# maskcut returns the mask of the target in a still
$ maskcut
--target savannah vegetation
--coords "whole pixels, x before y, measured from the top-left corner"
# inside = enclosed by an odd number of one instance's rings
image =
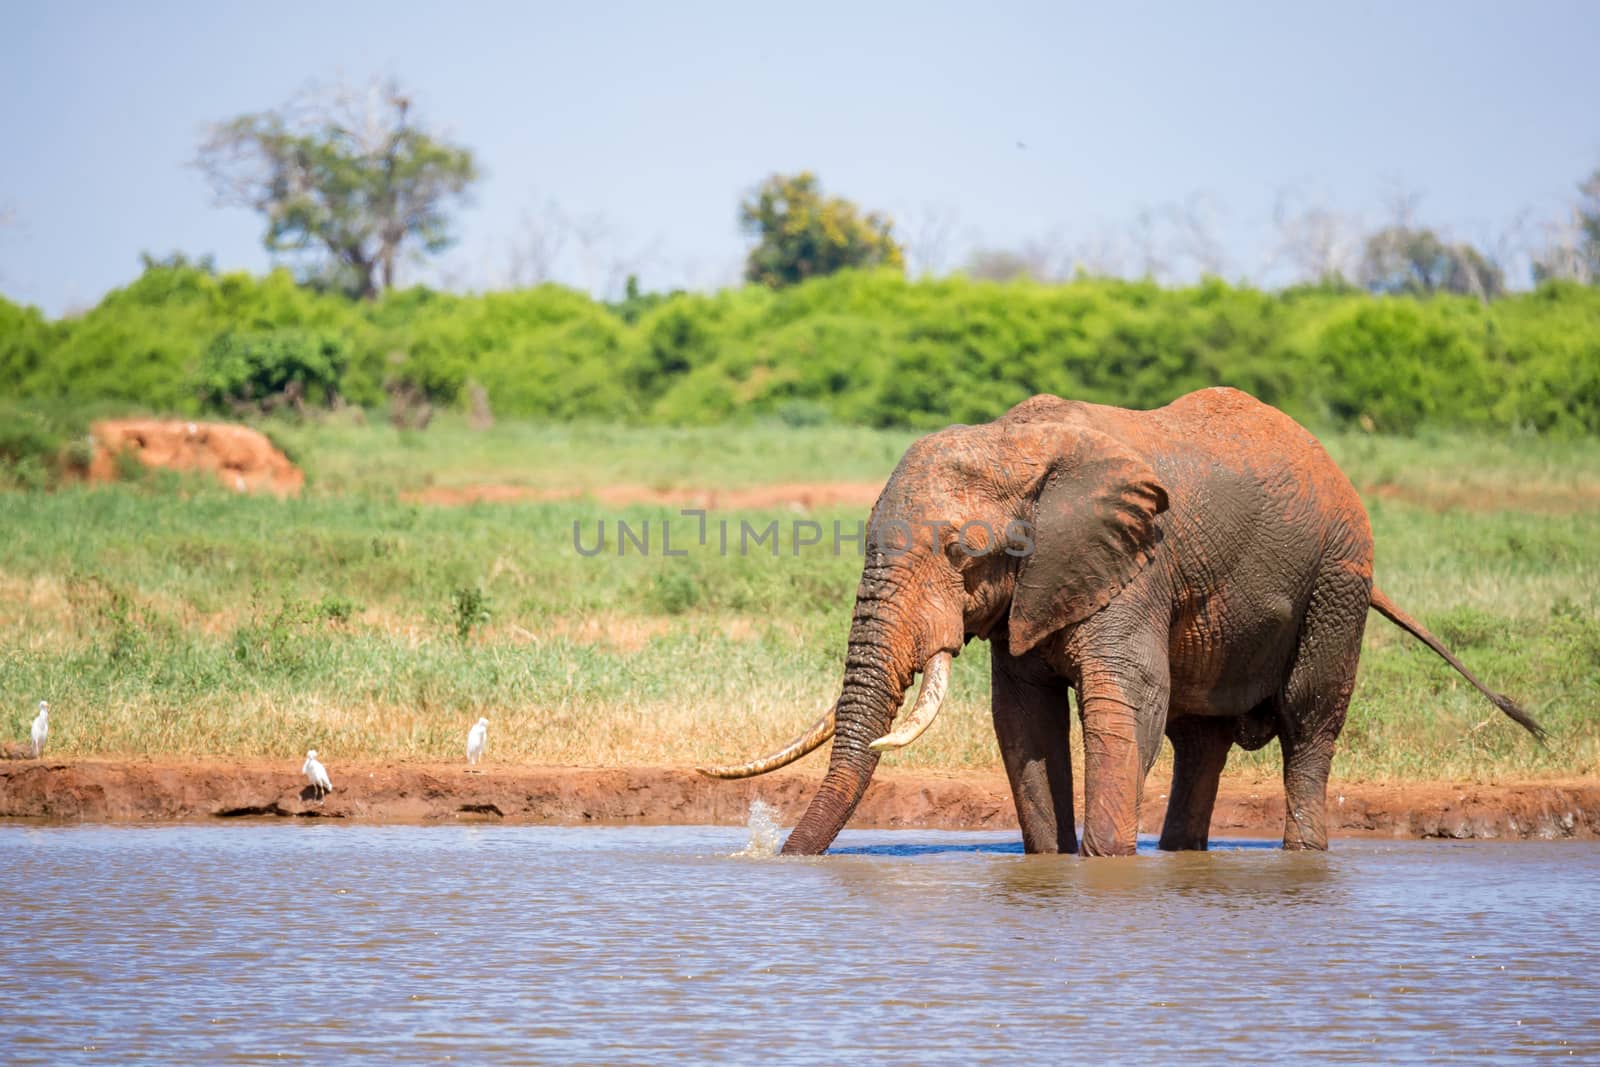
[[[1363,428],[1402,435],[1427,427],[1558,438],[1600,434],[1600,287],[1558,281],[1489,302],[1462,295],[1388,296],[1330,286],[1269,292],[1213,281],[1180,289],[1117,279],[987,282],[960,276],[912,281],[888,269],[839,272],[778,290],[756,284],[714,293],[638,294],[611,305],[558,285],[466,295],[407,288],[367,302],[307,289],[285,271],[262,277],[214,273],[203,264],[152,261],[142,276],[78,318],[54,321],[0,299],[0,394],[27,404],[237,415],[281,408],[313,412],[347,404],[382,411],[467,409],[477,402],[499,416],[683,426],[767,416],[790,423],[924,428],[985,420],[1038,391],[1135,407],[1155,407],[1191,389],[1224,382],[1244,389],[1319,429]]]
[[[271,427],[313,479],[302,499],[248,498],[168,474],[137,477],[112,485],[5,494],[0,524],[7,559],[0,573],[0,733],[23,738],[34,701],[50,698],[55,754],[288,757],[311,746],[335,756],[458,759],[467,727],[481,714],[492,718],[492,759],[523,762],[684,764],[746,757],[792,735],[834,697],[859,563],[849,542],[832,554],[832,521],[850,533],[865,509],[823,510],[824,544],[792,554],[792,511],[712,513],[759,528],[776,520],[783,539],[776,557],[764,545],[742,556],[695,545],[696,523],[669,506],[614,507],[583,499],[446,508],[405,502],[396,490],[498,479],[548,487],[634,484],[661,488],[886,477],[913,431],[767,424],[697,429],[505,422],[484,431],[446,414],[424,433],[337,419]],[[1366,495],[1378,540],[1378,580],[1495,686],[1517,696],[1551,728],[1556,741],[1542,749],[1419,645],[1373,615],[1352,710],[1334,770],[1344,780],[1593,774],[1600,747],[1600,562],[1592,548],[1600,537],[1600,443],[1581,439],[1528,449],[1476,435],[1432,433],[1404,440],[1355,432],[1330,434],[1328,446]],[[956,660],[950,704],[932,731],[889,764],[929,768],[996,768],[998,759],[987,714],[987,646],[975,642]],[[617,554],[616,520],[652,527],[651,554]],[[1275,745],[1251,755],[1236,750],[1229,766],[1276,774]],[[574,522],[591,548],[597,519],[607,521],[607,550],[589,559],[573,549]],[[663,557],[658,528],[667,520],[687,557]]]
[[[827,191],[814,174],[773,175],[752,189],[735,214],[751,241],[743,286],[712,292],[648,292],[633,277],[601,298],[547,281],[550,247],[529,248],[529,285],[470,294],[403,285],[405,270],[448,247],[480,166],[471,149],[433,131],[392,84],[359,96],[335,86],[214,125],[195,159],[222,204],[256,211],[279,268],[264,276],[219,272],[205,257],[148,257],[135,281],[59,321],[0,296],[0,739],[23,737],[36,700],[52,700],[52,753],[290,758],[309,747],[337,757],[458,758],[468,724],[491,717],[491,759],[573,763],[687,763],[744,758],[790,736],[835,695],[859,558],[824,545],[795,554],[579,555],[572,524],[662,524],[678,509],[572,500],[446,508],[407,502],[409,490],[495,483],[550,489],[614,486],[724,488],[787,482],[880,480],[921,430],[989,419],[1034,392],[1147,408],[1204,385],[1234,384],[1318,430],[1367,498],[1378,540],[1378,581],[1495,686],[1523,700],[1557,738],[1542,750],[1418,644],[1374,618],[1335,775],[1368,778],[1594,773],[1600,741],[1600,175],[1587,181],[1561,233],[1533,256],[1526,289],[1499,258],[1403,217],[1351,244],[1316,210],[1285,219],[1295,280],[1271,290],[1208,275],[1188,286],[1164,285],[1152,259],[1135,279],[1030,248],[978,250],[953,274],[888,217]],[[252,499],[126,461],[115,485],[81,485],[95,416],[146,414],[238,418],[260,425],[309,475],[299,500]],[[974,644],[956,662],[950,704],[932,732],[889,763],[948,768],[998,766],[986,709],[986,646]],[[793,512],[724,516],[789,530]],[[838,508],[813,517],[851,528],[864,509]],[[1233,764],[1275,771],[1275,745]],[[692,541],[692,522],[677,518],[675,543]]]

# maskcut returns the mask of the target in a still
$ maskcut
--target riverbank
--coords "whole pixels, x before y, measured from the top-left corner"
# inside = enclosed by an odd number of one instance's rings
[[[222,818],[323,818],[362,822],[434,823],[470,820],[533,824],[736,825],[746,821],[754,798],[775,807],[784,826],[796,820],[819,781],[819,773],[781,772],[745,781],[715,781],[684,768],[488,766],[478,772],[457,764],[381,762],[334,765],[335,790],[319,803],[292,761],[41,760],[0,763],[0,819],[148,822]],[[1330,784],[1330,835],[1405,838],[1559,839],[1600,837],[1600,778],[1572,778],[1484,784],[1436,782]],[[1015,814],[1003,773],[969,771],[935,772],[880,769],[850,825],[856,828],[1015,829]],[[1270,777],[1236,776],[1224,779],[1213,821],[1213,837],[1279,837],[1284,816],[1281,783]],[[1141,818],[1141,832],[1157,833],[1165,810],[1164,782],[1152,777]]]

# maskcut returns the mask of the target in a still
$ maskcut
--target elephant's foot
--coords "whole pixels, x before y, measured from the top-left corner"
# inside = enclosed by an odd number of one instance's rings
[[[1312,850],[1325,851],[1328,847],[1326,827],[1326,792],[1327,768],[1332,756],[1316,750],[1309,752],[1296,752],[1285,759],[1290,765],[1285,774],[1285,826],[1283,844],[1285,850],[1295,851]],[[1311,774],[1296,773],[1302,764],[1311,764]]]
[[[1283,712],[1279,741],[1283,754],[1286,809],[1284,844],[1286,850],[1327,850],[1326,796],[1335,742],[1344,723],[1353,686],[1371,588],[1368,573],[1361,568],[1334,564],[1318,576],[1301,628],[1299,645],[1281,700]]]
[[[1084,857],[1130,855],[1136,852],[1140,776],[1137,750],[1131,742],[1119,744],[1114,737],[1098,736],[1086,729],[1086,787],[1084,829],[1079,853]]]
[[[1136,854],[1136,841],[1130,842],[1115,840],[1108,844],[1094,839],[1086,833],[1078,854],[1084,858],[1097,857],[1130,856]]]
[[[1174,751],[1173,777],[1159,847],[1167,851],[1208,849],[1209,831],[1220,777],[1233,741],[1235,722],[1229,718],[1190,715],[1168,720],[1166,732]]]
[[[1209,846],[1209,835],[1207,831],[1197,834],[1190,832],[1175,833],[1164,829],[1158,844],[1158,848],[1163,851],[1207,851]]]
[[[1166,662],[1165,634],[1115,634],[1117,653],[1085,663],[1079,689],[1085,760],[1085,814],[1081,856],[1133,855],[1136,851],[1140,795],[1147,767],[1152,764],[1164,730],[1170,691]]]
[[[1006,639],[998,636],[991,646],[992,712],[996,734],[1012,793],[1025,851],[1030,854],[1074,853],[1078,848],[1073,801],[1073,776],[1067,684],[1035,663],[1024,663],[1010,656]]]
[[[1298,805],[1291,800],[1287,805],[1283,846],[1285,851],[1327,851],[1328,843],[1321,804],[1311,811],[1309,805]]]

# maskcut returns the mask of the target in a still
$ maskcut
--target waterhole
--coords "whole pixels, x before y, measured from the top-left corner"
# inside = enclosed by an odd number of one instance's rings
[[[254,1062],[282,1055],[307,1061],[678,1063],[1021,1063],[1507,1062],[1546,1057],[1593,1063],[1600,1057],[1600,937],[1593,916],[1600,852],[1596,843],[1337,842],[1330,854],[1285,854],[1266,842],[1224,842],[1215,852],[1096,861],[1023,856],[1013,833],[845,832],[832,856],[795,860],[772,856],[781,834],[759,809],[745,828],[550,828],[475,823],[422,827],[346,826],[318,820],[124,828],[0,825],[0,1044],[5,1062]]]

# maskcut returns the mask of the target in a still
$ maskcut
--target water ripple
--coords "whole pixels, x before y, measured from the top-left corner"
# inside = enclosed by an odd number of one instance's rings
[[[183,826],[130,828],[0,826],[1,999],[0,1044],[9,1063],[100,1061],[249,1063],[280,1058],[490,1062],[963,1062],[1280,1062],[1287,1057],[1340,1062],[1441,1063],[1600,1058],[1600,936],[1587,911],[1600,878],[1600,847],[1590,844],[1339,843],[1330,855],[1287,854],[1249,842],[1211,852],[1099,861],[1022,856],[1012,834],[846,833],[836,854],[819,860],[772,859],[773,826],[754,817],[749,828]]]

